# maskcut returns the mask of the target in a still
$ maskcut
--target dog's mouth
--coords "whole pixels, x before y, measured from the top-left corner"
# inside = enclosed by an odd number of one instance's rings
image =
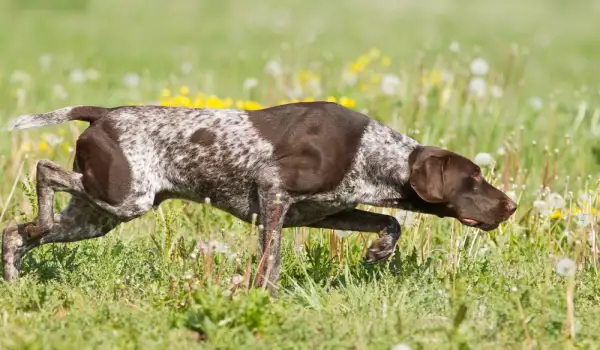
[[[495,223],[493,224],[487,224],[474,219],[468,218],[459,218],[458,220],[464,225],[471,227],[479,228],[480,229],[486,231],[490,231],[498,227],[500,225]]]

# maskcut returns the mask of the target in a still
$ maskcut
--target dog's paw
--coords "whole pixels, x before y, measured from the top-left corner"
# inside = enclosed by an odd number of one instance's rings
[[[23,229],[22,225],[13,225],[4,229],[2,237],[2,248],[3,274],[4,278],[7,282],[11,282],[17,279],[19,274],[21,258],[26,248],[26,241],[20,229]]]
[[[396,241],[394,239],[391,235],[385,235],[376,240],[368,249],[366,254],[365,261],[368,263],[378,263],[384,261],[390,257],[394,251]]]

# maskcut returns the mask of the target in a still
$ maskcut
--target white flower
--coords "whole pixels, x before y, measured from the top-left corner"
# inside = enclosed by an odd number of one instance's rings
[[[575,218],[575,222],[578,226],[582,227],[586,227],[591,223],[591,219],[589,215],[581,212],[580,212],[576,214]]]
[[[349,86],[351,87],[356,85],[358,79],[356,74],[352,72],[344,72],[342,76],[342,81],[345,86]]]
[[[381,89],[384,94],[389,95],[394,95],[398,93],[401,85],[401,81],[399,77],[395,75],[389,74],[387,74],[381,77]]]
[[[54,134],[46,134],[44,138],[46,142],[47,142],[49,146],[54,147],[63,142],[64,140],[63,138]]]
[[[531,99],[530,97],[529,103],[530,107],[536,111],[542,110],[543,104],[542,100],[538,97],[532,97]]]
[[[498,99],[503,97],[503,91],[501,87],[496,85],[492,85],[490,88],[490,92],[492,96],[493,97]]]
[[[489,66],[487,62],[482,58],[475,58],[470,64],[470,70],[473,75],[486,75],[489,71]]]
[[[258,80],[255,78],[248,78],[244,81],[243,86],[243,87],[245,90],[249,90],[255,87],[259,84]]]
[[[479,77],[476,77],[470,80],[468,87],[468,91],[473,95],[480,98],[484,96],[485,96],[486,88],[486,82],[483,78]]]
[[[62,85],[58,84],[55,84],[52,89],[53,95],[57,98],[61,100],[65,100],[68,98],[68,94]]]
[[[89,69],[85,71],[86,78],[91,81],[99,80],[100,74],[97,70],[93,69]]]
[[[587,203],[591,202],[591,197],[588,193],[584,192],[580,192],[578,195],[578,198],[581,203]]]
[[[192,64],[188,62],[184,62],[181,66],[181,72],[186,75],[190,73],[192,69]]]
[[[281,65],[278,61],[274,60],[270,60],[266,65],[265,69],[267,73],[271,75],[276,77],[281,75],[283,71]]]
[[[460,44],[456,41],[452,41],[449,47],[449,50],[456,53],[460,51]]]
[[[560,209],[564,208],[565,204],[565,201],[561,195],[557,193],[551,193],[550,195],[549,193],[547,200],[548,204],[551,209]]]
[[[398,343],[391,347],[391,350],[411,350],[410,346],[406,344],[402,343]]]
[[[350,236],[353,233],[350,231],[336,230],[334,231],[337,237],[342,238]]]
[[[450,72],[446,70],[442,70],[441,73],[440,77],[440,81],[446,83],[450,84],[451,83],[454,81],[454,75]]]
[[[231,281],[232,284],[237,285],[243,282],[244,280],[245,279],[241,276],[242,275],[236,274],[232,276]]]
[[[574,275],[576,269],[576,265],[574,261],[568,258],[562,258],[557,262],[556,267],[556,272],[561,276],[566,277],[570,277]]]
[[[395,217],[401,225],[410,226],[414,223],[414,213],[399,209],[396,213]]]
[[[130,88],[134,88],[140,85],[140,78],[137,74],[133,73],[129,73],[125,75],[123,79],[123,84],[128,87]]]
[[[44,54],[40,56],[38,60],[40,65],[42,69],[46,70],[51,67],[50,66],[52,62],[52,56],[48,54]]]
[[[31,79],[30,75],[26,72],[21,70],[15,70],[11,75],[10,80],[11,82],[16,83],[28,83]]]
[[[486,166],[495,164],[495,160],[490,153],[483,153],[479,153],[474,157],[473,162],[478,165],[481,166]]]
[[[497,154],[501,156],[505,155],[506,153],[506,151],[504,147],[502,146],[500,146],[497,150]]]
[[[533,206],[543,215],[548,215],[552,212],[551,211],[546,201],[535,200],[537,201],[534,201]]]
[[[87,77],[84,71],[78,68],[76,68],[70,72],[70,74],[69,78],[71,82],[78,84],[85,83],[83,82],[87,81]]]

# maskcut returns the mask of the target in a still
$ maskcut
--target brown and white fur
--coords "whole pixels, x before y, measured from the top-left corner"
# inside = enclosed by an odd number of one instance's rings
[[[132,106],[109,108],[88,106],[68,107],[44,114],[22,116],[15,121],[12,129],[24,129],[75,120],[88,121],[90,125],[77,140],[73,170],[68,170],[48,160],[39,160],[37,168],[38,217],[34,222],[6,227],[3,234],[4,279],[11,281],[18,277],[22,255],[35,247],[47,243],[76,241],[102,236],[120,224],[138,218],[165,199],[178,198],[201,202],[209,198],[212,205],[250,223],[256,213],[260,227],[260,253],[262,258],[257,283],[273,286],[280,276],[281,228],[303,226],[379,233],[379,238],[368,250],[367,261],[383,261],[391,254],[400,235],[400,226],[394,217],[355,209],[360,204],[399,208],[456,218],[465,224],[489,230],[508,218],[517,209],[513,201],[483,180],[477,166],[463,157],[441,149],[422,146],[414,140],[362,114],[333,103],[313,102],[290,104],[254,111],[146,106]],[[60,213],[53,214],[53,198],[56,190],[72,194],[70,204]],[[466,178],[479,183],[485,191],[471,191]],[[455,170],[447,169],[452,158]]]

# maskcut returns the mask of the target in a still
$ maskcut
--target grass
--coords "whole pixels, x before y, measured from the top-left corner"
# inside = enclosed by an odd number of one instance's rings
[[[296,99],[333,99],[369,115],[426,144],[443,146],[472,158],[488,152],[496,161],[485,168],[489,179],[520,201],[515,217],[490,234],[467,228],[451,220],[367,207],[403,218],[403,234],[394,257],[385,265],[367,266],[361,262],[372,235],[308,229],[285,230],[281,292],[271,301],[262,290],[246,290],[238,281],[257,266],[255,229],[209,206],[174,200],[99,239],[70,244],[42,246],[24,259],[24,276],[15,284],[0,284],[0,349],[83,348],[323,348],[388,349],[402,343],[414,349],[477,348],[600,348],[600,283],[598,277],[598,179],[600,119],[597,19],[600,9],[594,1],[411,1],[279,2],[274,1],[178,2],[95,0],[17,0],[0,2],[0,125],[6,125],[14,116],[78,104],[119,105],[133,103],[258,108]],[[35,218],[34,170],[37,159],[47,158],[69,167],[75,139],[86,125],[71,123],[37,130],[3,133],[0,142],[0,227]],[[489,72],[480,78],[473,76],[469,65],[480,56],[489,64]],[[69,196],[57,195],[56,209],[63,207]]]

